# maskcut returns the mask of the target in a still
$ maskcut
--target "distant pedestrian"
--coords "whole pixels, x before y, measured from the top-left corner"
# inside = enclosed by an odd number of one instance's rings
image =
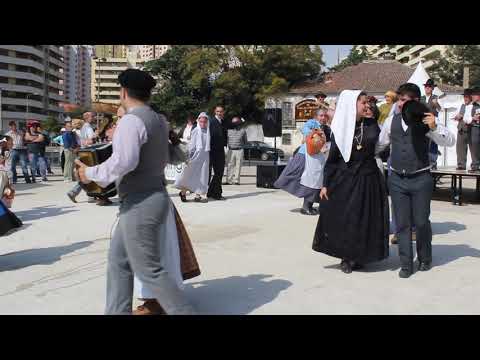
[[[242,126],[242,119],[239,117],[234,117],[232,120],[232,128],[228,130],[227,137],[228,135],[227,167],[226,183],[232,185],[240,185],[241,168],[244,157],[244,151],[243,147],[246,145],[248,140],[246,130]]]
[[[194,116],[190,115],[188,115],[187,120],[187,122],[185,126],[183,126],[178,135],[182,142],[185,143],[189,143],[191,138],[191,134],[193,130],[197,125],[197,123],[195,120]]]
[[[40,132],[38,130],[40,126],[39,122],[34,121],[27,124],[27,131],[25,135],[25,141],[27,145],[28,152],[31,169],[32,177],[32,182],[36,182],[35,177],[37,173],[38,168],[43,181],[47,181],[46,170],[47,172],[46,165],[44,154],[45,154],[45,139],[44,135]]]
[[[10,131],[5,134],[11,137],[13,141],[13,146],[11,154],[11,171],[13,176],[11,181],[15,184],[17,181],[17,173],[16,168],[19,161],[22,169],[22,170],[26,183],[31,183],[31,181],[28,170],[28,157],[27,148],[25,145],[24,140],[25,132],[17,130],[17,126],[15,121],[12,121],[9,123]]]
[[[70,182],[74,181],[74,163],[75,159],[79,146],[71,124],[69,121],[65,125],[65,131],[62,135],[63,146],[64,146],[65,163],[63,171],[64,179],[65,182]]]

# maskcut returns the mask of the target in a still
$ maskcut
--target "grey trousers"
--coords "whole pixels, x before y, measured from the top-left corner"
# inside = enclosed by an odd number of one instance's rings
[[[116,314],[131,314],[134,283],[134,273],[156,296],[157,300],[169,315],[180,314],[188,315],[195,314],[194,310],[185,298],[183,293],[165,271],[161,265],[159,250],[162,241],[166,240],[158,236],[160,226],[166,226],[166,220],[169,207],[167,192],[151,192],[142,194],[130,194],[123,198],[120,209],[119,222],[114,233],[109,249],[107,275],[107,293],[105,314],[111,315]]]
[[[74,166],[75,154],[72,150],[68,149],[64,149],[64,152],[65,162],[63,171],[64,179],[67,180],[73,181],[75,177],[74,174]]]
[[[236,150],[228,149],[227,156],[227,176],[226,181],[231,184],[234,183],[240,183],[241,168],[244,156],[244,150],[240,149]]]
[[[397,230],[399,249],[399,254],[402,268],[413,272],[412,226],[416,226],[416,238],[417,254],[419,262],[432,262],[432,234],[431,223],[429,219],[430,213],[430,206],[433,190],[433,178],[429,172],[418,175],[410,178],[402,177],[392,171],[389,181],[389,188],[395,215]]]
[[[479,170],[480,168],[480,127],[476,126],[472,126],[471,129],[471,135],[470,148],[472,160],[471,169],[474,170]]]

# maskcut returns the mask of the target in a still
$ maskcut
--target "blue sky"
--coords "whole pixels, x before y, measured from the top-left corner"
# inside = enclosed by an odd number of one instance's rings
[[[324,52],[324,60],[326,64],[327,67],[329,67],[337,64],[337,52],[339,49],[340,53],[340,59],[348,55],[349,52],[353,45],[320,45],[322,49]]]

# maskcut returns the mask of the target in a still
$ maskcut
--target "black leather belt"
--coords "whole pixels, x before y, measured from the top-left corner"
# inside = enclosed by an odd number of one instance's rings
[[[426,173],[430,173],[430,169],[427,169],[420,171],[412,173],[400,172],[393,169],[391,169],[392,171],[393,172],[402,178],[412,178]]]
[[[230,150],[242,150],[242,148],[233,148],[229,147]]]

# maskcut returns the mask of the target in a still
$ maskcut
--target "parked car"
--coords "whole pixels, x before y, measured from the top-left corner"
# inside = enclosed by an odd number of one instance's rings
[[[278,159],[283,159],[285,156],[284,151],[280,149],[276,149],[265,143],[260,141],[250,141],[245,145],[243,146],[244,152],[244,160],[249,161],[261,161],[274,160],[275,154],[275,150],[278,156]]]

